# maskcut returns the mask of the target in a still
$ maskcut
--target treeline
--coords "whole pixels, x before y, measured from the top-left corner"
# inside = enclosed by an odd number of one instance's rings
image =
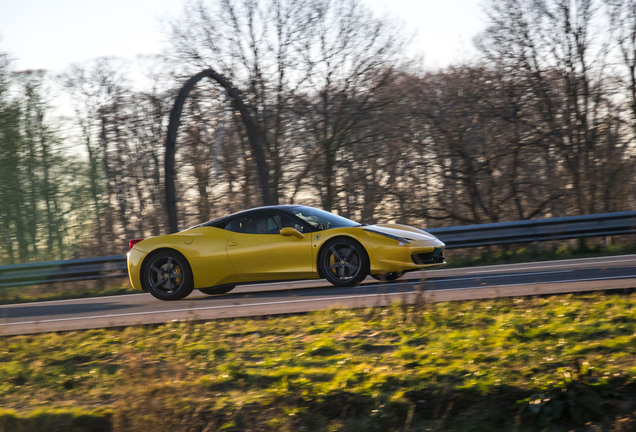
[[[187,3],[184,13],[166,30],[172,45],[164,57],[135,65],[145,71],[149,84],[142,89],[119,59],[102,59],[72,67],[62,76],[13,71],[5,55],[0,66],[0,257],[7,262],[125,253],[127,239],[167,232],[163,166],[167,121],[176,93],[188,77],[212,67],[239,89],[257,124],[267,158],[271,189],[277,202],[315,205],[364,222],[395,220],[423,227],[488,222],[630,210],[636,203],[636,0],[492,0],[484,4],[490,26],[475,40],[480,59],[429,72],[404,55],[409,42],[396,22],[373,16],[359,0],[270,0],[250,1],[212,0]],[[179,228],[261,204],[259,179],[241,118],[224,89],[212,82],[201,81],[187,100],[178,131],[176,162]],[[66,120],[52,117],[54,99],[47,86],[55,84],[74,110]]]

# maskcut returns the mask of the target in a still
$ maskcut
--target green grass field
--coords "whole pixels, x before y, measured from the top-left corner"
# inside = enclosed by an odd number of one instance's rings
[[[170,323],[164,325],[0,338],[0,430],[5,431],[512,431],[636,431],[636,293],[504,299],[490,301],[405,305],[355,310],[332,310],[300,315],[212,321],[204,323]]]

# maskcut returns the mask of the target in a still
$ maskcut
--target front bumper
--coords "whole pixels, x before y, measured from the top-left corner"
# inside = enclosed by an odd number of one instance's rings
[[[403,247],[398,250],[393,249],[390,253],[375,259],[371,258],[371,263],[370,270],[371,274],[379,274],[397,272],[408,272],[423,269],[429,267],[441,265],[446,263],[444,255],[444,246]]]
[[[415,253],[411,254],[411,258],[414,264],[420,265],[424,265],[445,264],[444,247],[435,247],[432,252],[425,252]]]

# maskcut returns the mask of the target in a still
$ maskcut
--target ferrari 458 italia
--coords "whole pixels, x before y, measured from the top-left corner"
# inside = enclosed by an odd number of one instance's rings
[[[127,263],[131,284],[136,290],[147,291],[160,300],[174,300],[184,298],[195,289],[209,295],[227,293],[237,285],[258,282],[323,278],[335,286],[356,285],[369,275],[380,280],[395,280],[407,272],[445,263],[443,252],[446,246],[434,236],[419,229],[404,225],[390,224],[363,225],[337,215],[311,207],[298,205],[282,205],[256,208],[204,223],[177,233],[144,239],[131,240]]]

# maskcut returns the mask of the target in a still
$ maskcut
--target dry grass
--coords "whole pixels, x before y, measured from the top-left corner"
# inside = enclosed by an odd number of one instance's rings
[[[404,305],[353,310],[331,310],[303,315],[224,320],[197,324],[173,323],[157,326],[1,338],[0,349],[0,430],[46,430],[181,431],[488,431],[623,431],[636,429],[636,293],[506,299],[492,301]]]

